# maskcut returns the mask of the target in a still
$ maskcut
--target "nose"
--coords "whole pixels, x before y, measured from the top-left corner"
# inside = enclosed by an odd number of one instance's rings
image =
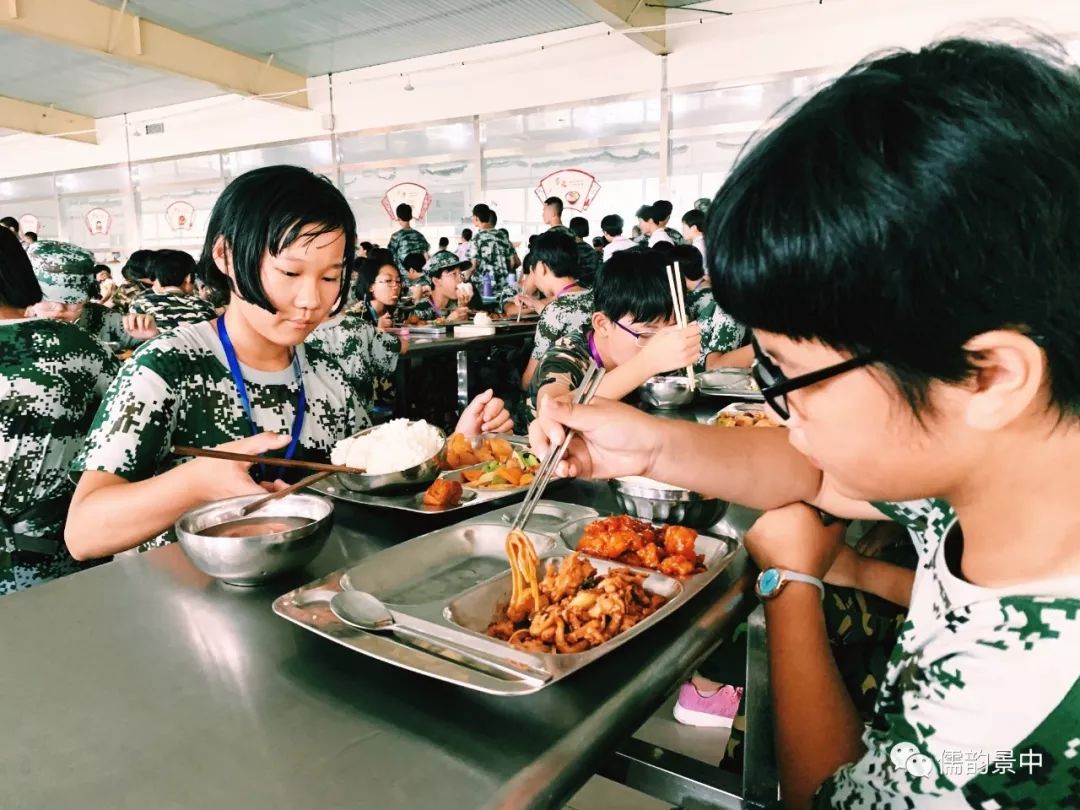
[[[300,278],[295,293],[294,300],[294,304],[298,309],[307,310],[317,309],[321,304],[320,295],[319,276],[316,274],[303,274]]]

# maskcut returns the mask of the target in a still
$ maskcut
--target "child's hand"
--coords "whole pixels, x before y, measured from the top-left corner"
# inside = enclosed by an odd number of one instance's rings
[[[685,329],[675,326],[667,327],[656,333],[642,349],[640,354],[641,360],[650,376],[680,369],[694,365],[700,356],[701,334],[700,324],[693,322]]]
[[[250,474],[251,463],[208,458],[196,458],[184,466],[197,465],[201,470],[196,479],[203,485],[204,500],[215,500],[244,495],[260,494],[272,487],[276,488],[277,482],[270,483],[270,487],[261,486],[254,481]],[[286,447],[290,441],[290,435],[265,432],[259,434],[219,445],[213,449],[250,455],[260,455],[269,451]],[[273,465],[273,459],[268,459],[267,463]]]

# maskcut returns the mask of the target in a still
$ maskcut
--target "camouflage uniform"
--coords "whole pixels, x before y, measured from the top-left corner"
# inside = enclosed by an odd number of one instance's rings
[[[588,345],[587,331],[583,330],[557,339],[551,347],[543,356],[530,383],[527,398],[527,404],[530,421],[537,419],[537,397],[540,389],[549,384],[558,383],[565,385],[572,391],[577,389],[583,380],[593,358]]]
[[[411,228],[402,228],[394,232],[389,240],[388,249],[392,254],[404,281],[405,273],[404,261],[407,256],[413,253],[427,254],[430,250],[430,245],[427,239],[418,231]]]
[[[392,398],[392,382],[400,357],[400,341],[393,335],[379,331],[368,321],[355,315],[343,315],[321,325],[307,338],[305,345],[334,358],[342,368],[353,391],[359,394],[365,410],[369,410],[374,401],[384,402]]]
[[[209,447],[250,436],[252,432],[213,322],[209,321],[180,327],[146,342],[124,366],[107,391],[82,449],[71,466],[75,474],[85,470],[99,470],[118,475],[130,481],[145,480],[188,460],[170,454],[172,444]],[[296,457],[325,461],[336,441],[370,425],[360,394],[336,357],[318,342],[296,347],[301,362],[307,405]],[[288,434],[292,427],[299,392],[292,365],[280,371],[264,371],[243,367],[246,386],[258,430]],[[143,545],[160,545],[167,540],[164,535]]]
[[[413,309],[413,314],[422,322],[427,322],[434,321],[441,318],[445,318],[459,306],[456,299],[451,299],[443,309],[437,310],[432,297],[429,297],[418,302]]]
[[[710,287],[703,285],[687,294],[687,308],[689,317],[697,321],[701,328],[701,351],[696,366],[704,369],[707,356],[711,353],[725,353],[740,347],[745,335],[745,328],[719,307]]]
[[[686,244],[686,240],[678,230],[670,227],[666,227],[663,229],[674,245],[679,245]]]
[[[162,331],[170,330],[179,326],[213,319],[217,317],[215,309],[209,302],[178,290],[170,292],[148,292],[131,303],[130,313],[153,315],[158,329]]]
[[[582,292],[565,294],[553,300],[544,307],[537,326],[533,351],[531,357],[539,362],[558,339],[573,334],[580,334],[589,327],[593,313],[593,294],[590,289]]]
[[[508,278],[513,257],[515,252],[509,239],[502,230],[490,229],[483,229],[477,231],[470,243],[469,258],[477,262],[477,269],[472,279],[481,279],[490,272],[493,279],[493,295],[501,301],[508,287]]]
[[[122,314],[129,312],[131,307],[135,300],[146,294],[150,288],[140,282],[126,282],[118,287],[114,293],[111,300],[113,305],[113,309]]]
[[[550,233],[561,233],[569,236],[573,239],[576,239],[576,235],[568,226],[559,224],[561,225],[552,226],[548,231]]]
[[[43,319],[0,322],[0,596],[87,567],[72,560],[63,542],[63,527],[74,486],[68,474],[69,463],[79,448],[100,399],[118,369],[118,362],[101,344],[70,323]]]

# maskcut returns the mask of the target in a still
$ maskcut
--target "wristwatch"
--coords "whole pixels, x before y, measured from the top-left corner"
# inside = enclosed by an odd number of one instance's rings
[[[789,581],[804,582],[815,586],[820,590],[822,599],[824,599],[825,591],[821,580],[812,576],[784,569],[774,568],[768,568],[760,573],[756,582],[755,590],[759,598],[763,600],[769,600],[775,598],[783,589]]]

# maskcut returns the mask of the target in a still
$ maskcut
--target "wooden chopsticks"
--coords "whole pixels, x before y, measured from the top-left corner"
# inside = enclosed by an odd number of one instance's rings
[[[173,454],[181,456],[200,457],[243,462],[254,464],[265,464],[278,467],[305,469],[328,473],[365,474],[365,470],[346,466],[294,459],[286,459],[230,452],[205,448],[198,448],[183,446],[173,446],[171,450]]]
[[[289,486],[269,494],[246,505],[240,511],[240,516],[245,517],[262,508],[270,502],[284,497],[312,485],[334,473],[326,471],[321,471],[308,476]]]
[[[684,293],[684,286],[678,262],[674,262],[674,267],[667,267],[668,277],[677,325],[683,329],[687,328],[688,322]],[[696,378],[692,364],[686,367],[690,392],[694,391],[696,387]]]

